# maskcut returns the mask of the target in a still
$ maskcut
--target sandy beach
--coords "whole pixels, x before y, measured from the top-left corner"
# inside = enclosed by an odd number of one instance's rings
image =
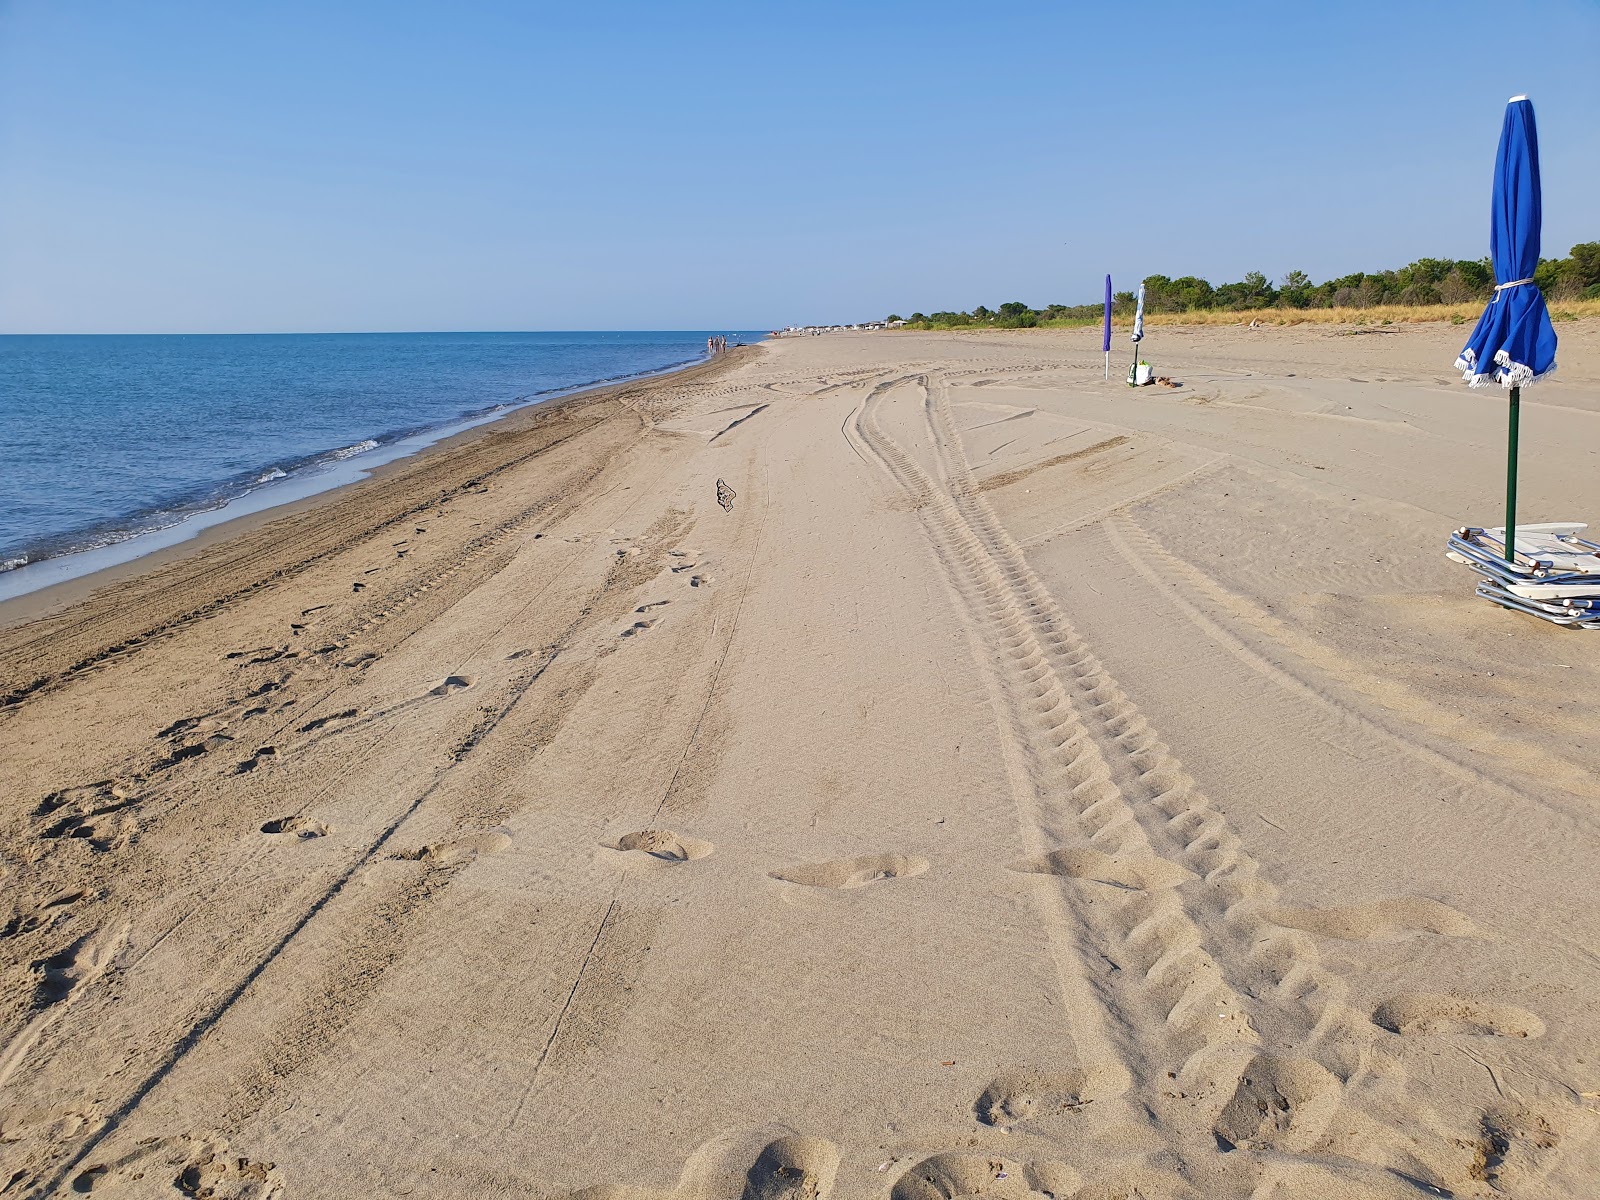
[[[1503,521],[1505,395],[1466,389],[1450,368],[1465,328],[1153,328],[1145,354],[1181,387],[1126,388],[1126,336],[1104,381],[1098,330],[782,338],[670,377],[604,390],[472,432],[350,488],[68,592],[0,605],[0,1196],[790,1198],[1166,1200],[1592,1196],[1600,1170],[1600,639],[1491,607],[1442,548],[1453,527]],[[1522,400],[1522,520],[1600,519],[1600,321],[1562,324],[1560,373]]]

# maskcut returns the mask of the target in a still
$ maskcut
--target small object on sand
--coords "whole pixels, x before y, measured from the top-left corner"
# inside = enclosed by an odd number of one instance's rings
[[[718,504],[726,512],[732,512],[737,493],[720,478],[716,481],[716,496]]]

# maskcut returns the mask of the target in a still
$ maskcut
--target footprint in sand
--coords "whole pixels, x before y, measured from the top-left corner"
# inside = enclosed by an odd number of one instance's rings
[[[88,898],[89,894],[86,889],[73,889],[56,893],[39,903],[15,912],[0,928],[0,939],[34,931],[46,925],[67,909]],[[0,1144],[5,1140],[0,1135]]]
[[[129,787],[109,781],[55,792],[43,798],[35,810],[38,815],[50,815],[56,818],[37,833],[43,839],[71,838],[86,841],[94,850],[103,852],[122,848],[130,843],[139,827],[133,812],[139,802]],[[173,759],[205,753],[206,747],[201,745],[179,751]]]
[[[928,860],[920,857],[888,854],[879,854],[795,866],[770,872],[771,878],[808,887],[843,890],[859,888],[878,881],[918,876],[928,871],[931,865]]]
[[[975,1103],[975,1113],[982,1123],[1008,1131],[1024,1123],[1066,1114],[1078,1113],[1098,1099],[1122,1095],[1131,1083],[1127,1070],[1111,1067],[1088,1070],[1075,1070],[1061,1073],[1015,1072],[1002,1075],[993,1080]]]
[[[995,1154],[951,1152],[935,1155],[920,1161],[897,1180],[890,1194],[891,1200],[956,1200],[963,1197],[983,1197],[987,1200],[1034,1200],[1041,1196],[1070,1196],[1078,1193],[1083,1183],[1079,1173],[1063,1163],[1045,1160],[1024,1163]]]
[[[225,661],[231,661],[251,655],[258,655],[272,652],[276,648],[269,646],[265,646],[229,652],[223,656]],[[172,728],[179,729],[187,727],[185,723],[199,718],[185,718]],[[164,731],[158,736],[166,736],[168,731]]]
[[[209,1200],[278,1200],[285,1195],[285,1183],[273,1163],[253,1161],[232,1151],[225,1140],[216,1135],[148,1140],[117,1160],[90,1165],[73,1178],[71,1186],[75,1193],[90,1194],[97,1190],[121,1193],[125,1184],[141,1182],[146,1189],[157,1179],[170,1179],[169,1187],[181,1195]]]
[[[35,979],[34,1007],[42,1008],[67,1000],[108,968],[126,942],[129,927],[123,925],[106,927],[78,939],[62,949],[34,964]]]
[[[654,619],[637,621],[628,628],[622,631],[618,636],[622,638],[629,638],[634,637],[654,627],[658,623],[659,619]]]
[[[1372,1014],[1373,1023],[1393,1033],[1408,1036],[1438,1035],[1442,1034],[1529,1038],[1538,1038],[1546,1031],[1543,1021],[1531,1012],[1513,1005],[1481,1002],[1456,996],[1422,993],[1397,995],[1381,1003]]]
[[[429,691],[429,695],[439,697],[470,688],[476,683],[475,677],[451,674]]]
[[[1043,856],[1014,865],[1011,869],[1019,872],[1049,874],[1089,882],[1095,882],[1130,890],[1160,890],[1196,878],[1194,873],[1171,861],[1157,856],[1138,854],[1114,855],[1088,848],[1073,848],[1053,851]]]
[[[692,575],[689,581],[690,586],[697,588],[709,587],[713,581],[709,575],[700,574]]]
[[[290,835],[298,839],[307,840],[325,836],[333,831],[333,827],[322,822],[301,816],[290,815],[266,821],[260,828],[261,833],[271,835]]]
[[[670,830],[647,829],[623,835],[612,848],[621,851],[638,851],[668,862],[682,862],[705,857],[713,852],[715,846],[711,842],[680,835]]]
[[[229,721],[215,714],[181,718],[159,731],[155,736],[165,739],[192,732],[199,734],[212,734],[227,728]]]
[[[1558,1153],[1571,1152],[1573,1140],[1591,1145],[1598,1128],[1593,1108],[1562,1102],[1542,1102],[1533,1107],[1520,1097],[1497,1104],[1483,1113],[1479,1123],[1475,1162],[1469,1170],[1470,1178],[1490,1184],[1494,1195],[1543,1196],[1562,1194],[1592,1194],[1592,1183],[1581,1188],[1557,1187],[1551,1177]]]
[[[91,816],[125,806],[132,802],[131,787],[107,779],[92,784],[63,789],[49,793],[40,800],[35,810],[36,815],[49,815],[65,809],[74,816]]]
[[[670,600],[658,600],[660,601],[648,602],[639,606],[635,610],[636,613],[645,613],[653,609],[664,606],[670,603]]]
[[[258,748],[251,757],[238,762],[235,767],[235,774],[244,774],[252,772],[264,764],[273,760],[277,754],[276,746],[267,745]]]
[[[478,857],[500,853],[512,845],[512,839],[506,829],[499,828],[485,832],[425,845],[415,850],[398,852],[393,857],[400,860],[417,861],[438,865],[452,865]]]
[[[0,1195],[15,1187],[18,1196],[28,1191],[25,1181],[28,1173],[25,1169],[12,1169],[18,1164],[50,1155],[52,1149],[76,1137],[83,1128],[96,1118],[92,1110],[51,1106],[23,1107],[11,1104],[0,1118],[0,1146],[8,1149],[14,1158],[0,1157]]]
[[[1409,934],[1422,933],[1468,937],[1477,935],[1477,929],[1466,916],[1439,902],[1419,896],[1381,900],[1369,904],[1326,908],[1275,907],[1263,910],[1261,917],[1272,924],[1345,940],[1393,940]]]
[[[1308,1059],[1260,1054],[1246,1066],[1229,1101],[1217,1119],[1214,1131],[1219,1147],[1226,1151],[1242,1148],[1298,1153],[1308,1150],[1322,1136],[1339,1105],[1342,1090],[1338,1080],[1320,1064]]]
[[[840,1159],[839,1149],[832,1143],[818,1137],[788,1136],[776,1140],[765,1146],[747,1173],[741,1200],[819,1200],[831,1191]]]
[[[339,712],[316,718],[297,727],[296,732],[304,733],[313,732],[335,722],[349,719],[359,715],[359,709],[351,708]]]
[[[841,1156],[837,1145],[824,1139],[790,1134],[765,1143],[752,1161],[746,1157],[760,1138],[719,1138],[705,1144],[687,1160],[676,1187],[661,1189],[623,1185],[590,1186],[562,1195],[560,1200],[703,1200],[711,1196],[732,1200],[737,1195],[740,1200],[822,1200],[832,1194]],[[742,1172],[743,1188],[735,1191]]]

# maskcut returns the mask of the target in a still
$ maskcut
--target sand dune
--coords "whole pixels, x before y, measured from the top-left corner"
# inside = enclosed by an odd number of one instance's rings
[[[1504,398],[1463,388],[1448,369],[1462,331],[1426,325],[1377,335],[1330,328],[1154,330],[1147,346],[1175,390],[1103,382],[1095,332],[845,336],[775,342],[709,367],[515,416],[342,493],[75,598],[0,607],[4,1007],[0,1011],[0,1196],[588,1196],[664,1200],[812,1197],[1339,1198],[1591,1196],[1600,1159],[1600,917],[1590,894],[1600,873],[1600,640],[1493,609],[1441,550],[1451,527],[1499,519]],[[1600,326],[1564,325],[1562,375],[1524,400],[1524,519],[1600,519]]]

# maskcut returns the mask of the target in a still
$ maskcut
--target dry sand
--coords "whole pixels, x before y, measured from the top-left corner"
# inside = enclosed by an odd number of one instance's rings
[[[317,504],[105,588],[82,604],[0,631],[4,936],[0,941],[0,1196],[449,1197],[599,1196],[640,1200],[843,1197],[1274,1198],[1591,1197],[1600,1174],[1600,741],[1600,639],[1491,608],[1441,549],[1454,525],[1498,523],[1504,396],[1462,388],[1448,367],[1464,331],[1444,325],[1356,335],[1336,328],[1155,330],[1146,346],[1177,391],[1102,382],[1097,332],[844,336],[776,342],[715,367],[522,415]],[[1524,520],[1600,518],[1600,324],[1564,325],[1561,376],[1524,400]]]

